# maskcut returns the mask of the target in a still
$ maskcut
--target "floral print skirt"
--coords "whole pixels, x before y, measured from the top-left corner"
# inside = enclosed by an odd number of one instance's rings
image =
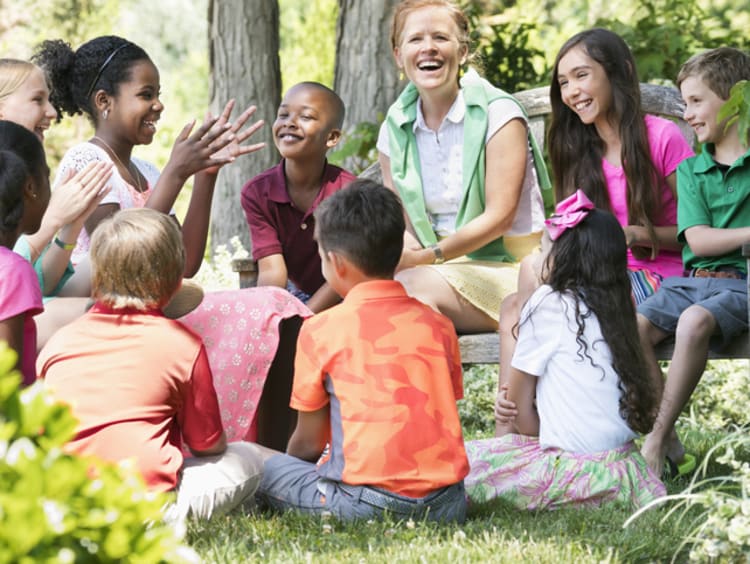
[[[616,502],[626,504],[635,509],[666,493],[664,485],[650,469],[632,441],[614,450],[590,454],[575,454],[556,448],[541,448],[538,438],[514,434],[501,437],[467,442],[466,449],[470,464],[470,473],[465,479],[466,492],[471,503],[483,502],[500,497],[509,501],[522,510],[553,509],[568,506],[598,506],[605,503]]]
[[[228,441],[248,440],[255,441],[256,435],[254,421],[257,407],[265,382],[279,343],[279,325],[282,320],[297,316],[307,318],[313,313],[301,302],[284,289],[273,287],[207,292],[198,308],[178,320],[203,338],[206,348],[218,398],[221,415]]]

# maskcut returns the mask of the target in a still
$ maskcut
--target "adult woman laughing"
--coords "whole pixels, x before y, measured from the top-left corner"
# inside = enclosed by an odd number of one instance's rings
[[[511,96],[482,79],[474,70],[462,71],[470,57],[468,19],[457,6],[446,0],[403,0],[395,9],[390,37],[396,62],[410,82],[390,109],[381,128],[377,145],[384,183],[400,195],[408,217],[405,245],[397,277],[411,294],[451,318],[459,332],[467,333],[496,330],[501,299],[517,289],[517,261],[537,245],[545,216],[540,186],[549,188],[548,177],[521,105]]]

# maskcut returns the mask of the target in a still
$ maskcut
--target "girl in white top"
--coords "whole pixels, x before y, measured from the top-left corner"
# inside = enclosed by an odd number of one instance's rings
[[[525,304],[517,330],[518,342],[511,364],[507,398],[501,394],[495,407],[502,417],[510,414],[515,433],[467,444],[472,471],[465,481],[469,497],[476,502],[500,496],[528,509],[619,501],[639,506],[664,493],[664,486],[650,470],[632,442],[637,433],[648,433],[653,425],[658,398],[645,366],[638,336],[628,274],[625,235],[613,214],[596,208],[580,190],[559,204],[556,213],[547,223],[551,245],[541,265],[542,284]]]

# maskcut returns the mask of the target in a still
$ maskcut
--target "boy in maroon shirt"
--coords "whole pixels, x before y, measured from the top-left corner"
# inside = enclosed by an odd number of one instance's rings
[[[313,238],[314,228],[313,212],[323,200],[344,187],[355,178],[352,174],[327,162],[326,153],[339,142],[345,111],[343,102],[337,94],[325,86],[315,82],[302,82],[289,89],[281,102],[273,128],[274,142],[282,157],[281,163],[250,180],[242,189],[241,200],[251,234],[254,260],[258,262],[258,286],[271,285],[286,287],[290,281],[302,294],[311,310],[317,313],[337,303],[340,299],[323,278],[317,244]]]

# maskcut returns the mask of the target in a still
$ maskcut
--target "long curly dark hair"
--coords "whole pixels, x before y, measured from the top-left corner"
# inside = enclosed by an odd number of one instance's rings
[[[69,44],[61,40],[46,40],[37,46],[31,60],[44,69],[51,84],[50,100],[58,113],[58,120],[62,118],[63,112],[72,115],[86,113],[94,123],[96,119],[93,101],[95,93],[101,89],[111,95],[117,95],[119,85],[130,80],[133,65],[137,62],[150,59],[146,52],[139,46],[123,38],[116,36],[101,36],[84,43],[75,52]]]
[[[634,431],[647,434],[652,428],[658,406],[656,393],[645,363],[637,329],[635,308],[631,295],[631,285],[627,270],[626,242],[623,230],[614,215],[604,210],[594,209],[574,228],[568,229],[554,241],[546,260],[542,278],[555,291],[571,297],[575,304],[575,316],[578,327],[576,338],[581,359],[585,356],[594,364],[588,352],[590,344],[583,337],[586,320],[594,315],[598,321],[604,338],[611,351],[613,368],[619,377],[620,401],[620,414]]]
[[[599,209],[612,210],[601,161],[605,151],[605,145],[593,124],[584,124],[573,110],[563,103],[558,76],[560,60],[574,47],[581,46],[590,58],[602,65],[611,84],[612,100],[607,118],[617,126],[621,144],[621,160],[627,183],[626,197],[629,224],[646,226],[651,242],[651,251],[634,247],[633,251],[640,259],[650,254],[652,259],[658,254],[659,248],[652,218],[656,216],[660,203],[658,195],[658,175],[650,153],[647,130],[641,105],[640,85],[633,56],[627,45],[621,37],[607,29],[593,28],[574,35],[562,47],[556,57],[550,86],[551,120],[548,136],[548,146],[554,181],[556,201],[560,201],[580,188]]]

